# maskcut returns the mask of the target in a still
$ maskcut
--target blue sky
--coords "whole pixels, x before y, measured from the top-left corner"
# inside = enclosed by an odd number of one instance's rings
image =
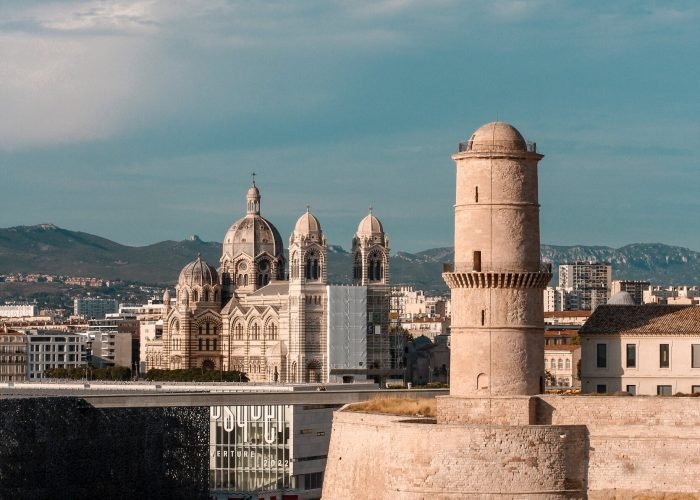
[[[542,242],[554,244],[597,244],[615,246],[636,242],[662,242],[700,250],[700,29],[700,6],[697,2],[437,1],[387,0],[342,2],[326,1],[11,1],[0,2],[0,175],[3,186],[0,227],[47,222],[137,245],[198,234],[205,240],[220,241],[229,225],[245,212],[244,196],[254,170],[262,193],[262,212],[287,238],[297,217],[311,204],[331,243],[349,247],[353,232],[371,204],[390,235],[393,250],[416,251],[453,243],[454,165],[450,157],[458,144],[484,123],[498,119],[512,123],[546,155],[540,166]]]

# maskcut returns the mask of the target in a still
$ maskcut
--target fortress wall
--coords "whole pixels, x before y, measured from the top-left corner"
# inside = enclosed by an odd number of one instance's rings
[[[481,398],[477,397],[473,398],[450,396],[438,396],[437,401],[437,423],[442,424],[482,424],[505,425],[528,425],[535,422],[537,408],[536,399],[530,396],[524,396]]]
[[[654,492],[693,493],[700,492],[700,398],[682,397],[658,398],[654,397],[572,396],[543,395],[531,397],[462,398],[452,396],[438,397],[438,423],[473,425],[489,424],[496,425],[584,425],[589,435],[588,465],[588,485],[591,497],[609,498],[613,489],[619,494],[644,494],[654,498]]]
[[[581,426],[486,426],[440,425],[406,420],[402,417],[338,411],[334,415],[333,428],[324,482],[324,499],[385,498],[415,499],[430,498],[520,498],[527,494],[531,498],[585,498],[585,452],[588,448],[586,429]]]
[[[612,498],[614,494],[621,498],[632,494],[643,495],[647,498],[662,498],[665,493],[687,493],[689,498],[700,498],[700,399],[676,397],[661,398],[657,397],[553,396],[540,396],[537,406],[537,423],[551,423],[556,425],[583,424],[588,428],[590,443],[588,479],[590,498]]]

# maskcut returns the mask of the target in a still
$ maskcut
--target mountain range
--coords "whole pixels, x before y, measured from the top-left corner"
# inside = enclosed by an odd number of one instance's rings
[[[0,274],[19,273],[38,273],[54,275],[87,276],[155,284],[175,284],[180,269],[199,254],[210,263],[217,265],[221,252],[221,244],[217,242],[206,242],[194,235],[182,241],[166,241],[144,246],[127,246],[92,234],[67,230],[51,224],[41,224],[0,229]],[[541,245],[543,261],[553,262],[555,274],[559,263],[570,261],[600,261],[611,262],[613,269],[613,279],[633,279],[648,280],[655,284],[685,284],[692,285],[700,283],[700,253],[684,248],[655,243],[637,243],[618,248],[599,246],[567,246]],[[391,257],[391,281],[395,284],[409,284],[433,293],[444,293],[448,290],[441,279],[442,263],[453,261],[454,253],[452,247],[441,247],[416,253],[398,252]],[[338,246],[328,246],[329,282],[346,283],[350,281],[351,259],[348,251]],[[556,275],[551,282],[556,284]]]

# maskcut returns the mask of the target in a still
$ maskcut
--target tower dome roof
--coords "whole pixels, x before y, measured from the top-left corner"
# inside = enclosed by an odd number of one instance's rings
[[[294,228],[294,232],[298,234],[309,235],[314,234],[319,235],[321,232],[321,227],[319,222],[317,218],[312,214],[307,207],[307,212],[304,213],[297,221]]]
[[[485,124],[473,133],[467,144],[467,151],[478,152],[509,151],[525,152],[528,150],[526,141],[517,129],[508,123],[496,121]]]
[[[619,291],[611,296],[611,297],[606,304],[613,305],[635,305],[634,301],[632,297],[628,292],[624,291]]]
[[[218,284],[218,275],[216,269],[205,261],[198,254],[197,259],[184,266],[179,276],[178,283],[180,285],[193,286],[197,285],[199,286],[208,285],[212,286]]]
[[[362,219],[358,226],[357,233],[358,236],[370,236],[383,235],[384,232],[382,224],[379,219],[374,216],[371,211],[366,217]]]

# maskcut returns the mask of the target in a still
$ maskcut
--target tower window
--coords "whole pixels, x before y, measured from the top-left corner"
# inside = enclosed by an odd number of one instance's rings
[[[481,264],[481,251],[473,251],[473,270],[477,272],[481,272],[482,267]]]
[[[482,309],[481,314],[481,325],[484,326],[485,324],[485,310]]]
[[[475,203],[478,203],[479,201],[479,193],[478,186],[476,186],[475,189]]]
[[[318,280],[320,277],[320,268],[319,257],[316,252],[309,252],[306,258],[305,269],[305,278],[308,280]]]

